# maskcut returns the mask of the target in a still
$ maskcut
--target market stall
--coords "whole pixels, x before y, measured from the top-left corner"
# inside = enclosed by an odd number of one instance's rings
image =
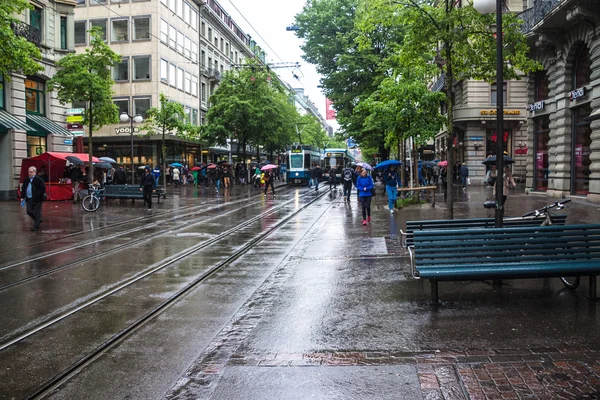
[[[67,161],[67,157],[76,157],[86,164],[89,160],[88,154],[82,153],[69,153],[47,152],[37,156],[23,160],[21,168],[20,182],[23,182],[28,176],[28,171],[29,167],[34,166],[38,171],[45,169],[47,176],[46,190],[47,200],[68,200],[73,198],[72,184],[63,182],[63,177]],[[93,157],[92,160],[93,163],[100,162],[99,158]]]

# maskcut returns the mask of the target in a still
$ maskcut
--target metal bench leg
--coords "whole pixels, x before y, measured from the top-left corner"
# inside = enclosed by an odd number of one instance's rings
[[[432,303],[437,304],[438,302],[438,281],[436,280],[430,280],[431,285],[431,289]]]
[[[597,296],[597,280],[595,275],[590,275],[589,278],[589,295],[590,299],[597,299],[596,294]]]

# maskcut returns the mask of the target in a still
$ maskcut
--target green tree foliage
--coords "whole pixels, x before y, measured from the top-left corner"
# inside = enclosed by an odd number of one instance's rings
[[[295,132],[295,124],[299,116],[294,106],[290,100],[290,95],[280,83],[272,72],[252,60],[247,60],[247,64],[237,69],[226,72],[218,88],[210,98],[212,105],[207,114],[207,125],[203,128],[202,138],[210,144],[215,145],[225,146],[228,139],[237,142],[242,150],[244,159],[246,159],[246,145],[253,145],[256,149],[258,155],[261,145],[269,154],[282,149],[294,140]]]
[[[12,25],[20,22],[16,17],[27,9],[32,7],[27,0],[12,0],[8,1],[0,1],[0,75],[3,75],[7,81],[10,80],[10,71],[18,71],[26,75],[32,75],[43,69],[41,65],[36,61],[41,59],[41,54],[38,48],[32,43],[21,37],[15,36]]]
[[[162,91],[159,96],[160,108],[153,107],[148,110],[146,114],[146,120],[144,124],[141,128],[142,131],[147,131],[149,135],[162,134],[161,155],[163,185],[166,189],[166,153],[165,134],[174,134],[179,137],[189,139],[198,139],[198,128],[190,124],[186,117],[183,105],[173,101],[168,100]]]
[[[56,89],[58,100],[63,104],[86,101],[86,109],[83,124],[88,126],[89,169],[88,179],[92,182],[93,176],[92,153],[93,149],[92,142],[93,130],[98,129],[105,125],[118,122],[118,109],[112,99],[113,92],[112,87],[114,83],[111,74],[111,67],[121,60],[121,56],[114,52],[102,39],[99,27],[95,27],[90,30],[91,39],[90,47],[86,48],[84,53],[67,55],[57,63],[57,71],[55,75],[48,83],[48,88]]]

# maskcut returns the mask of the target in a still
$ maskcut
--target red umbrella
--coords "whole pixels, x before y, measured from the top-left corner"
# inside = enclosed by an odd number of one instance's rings
[[[446,167],[448,164],[447,160],[443,160],[445,161],[440,161],[437,165],[442,167]]]
[[[194,167],[190,170],[193,171],[198,171],[202,170],[202,168],[197,166]]]
[[[205,168],[209,169],[213,169],[217,167],[217,165],[215,164],[210,164]]]

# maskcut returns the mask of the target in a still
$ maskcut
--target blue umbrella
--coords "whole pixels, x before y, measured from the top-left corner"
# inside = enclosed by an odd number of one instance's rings
[[[427,167],[431,167],[430,168],[436,165],[436,163],[432,161],[423,161],[422,164],[423,165]]]
[[[374,167],[376,169],[386,168],[394,166],[397,166],[403,164],[399,161],[395,160],[389,160],[381,162]]]
[[[179,163],[173,163],[169,165],[172,167],[183,167],[183,165]]]

